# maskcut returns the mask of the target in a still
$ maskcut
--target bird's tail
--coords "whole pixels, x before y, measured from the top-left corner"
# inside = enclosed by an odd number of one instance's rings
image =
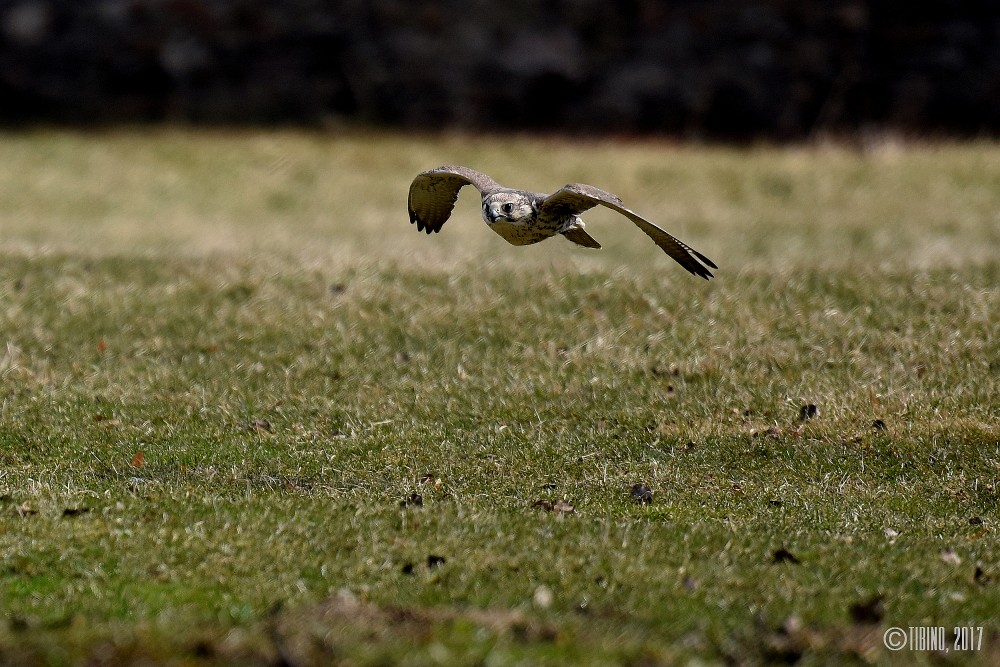
[[[575,243],[584,247],[598,249],[602,247],[600,243],[586,232],[582,223],[578,223],[561,232],[565,238]]]

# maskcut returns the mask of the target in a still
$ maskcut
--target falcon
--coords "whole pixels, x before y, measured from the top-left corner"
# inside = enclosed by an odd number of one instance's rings
[[[667,254],[692,274],[708,279],[713,275],[708,268],[718,269],[715,263],[651,222],[624,206],[623,202],[615,195],[590,185],[576,183],[568,184],[550,195],[503,187],[487,175],[464,166],[446,165],[417,174],[409,189],[408,206],[410,221],[427,234],[439,232],[452,213],[460,189],[469,184],[476,187],[482,198],[482,215],[488,226],[508,242],[517,246],[533,244],[558,234],[579,245],[589,248],[601,248],[600,244],[586,230],[580,214],[599,205],[612,209],[632,221]]]

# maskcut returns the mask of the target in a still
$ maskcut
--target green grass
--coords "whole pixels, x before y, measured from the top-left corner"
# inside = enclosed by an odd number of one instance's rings
[[[885,146],[863,155],[836,146],[738,149],[505,137],[333,135],[132,130],[93,134],[45,131],[5,135],[0,143],[0,494],[0,662],[8,664],[332,664],[582,664],[775,661],[992,663],[1000,657],[1000,550],[997,543],[1000,453],[1000,147],[990,144]],[[628,222],[597,210],[586,219],[605,249],[594,253],[557,240],[515,249],[485,228],[470,192],[439,236],[419,235],[405,218],[406,190],[414,173],[448,161],[477,166],[507,184],[543,190],[579,179],[608,189],[715,260],[722,268],[710,283],[686,275]],[[886,627],[984,626],[982,652],[941,655],[884,649]],[[883,616],[877,625],[854,622],[849,608],[880,594]],[[650,505],[629,497],[635,483],[653,490]],[[775,563],[782,548],[799,561]],[[819,416],[799,420],[810,403]]]

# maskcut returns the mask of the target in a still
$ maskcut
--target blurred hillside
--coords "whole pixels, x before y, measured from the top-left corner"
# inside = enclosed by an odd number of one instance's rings
[[[491,0],[363,1],[277,0],[3,0],[0,4],[0,124],[150,122],[322,124],[341,121],[426,129],[549,129],[588,132],[660,132],[686,137],[734,139],[806,137],[818,132],[853,132],[870,128],[922,134],[975,135],[1000,133],[1000,3],[994,0],[913,3],[852,0],[742,2],[726,0],[684,2],[572,0],[495,2]]]

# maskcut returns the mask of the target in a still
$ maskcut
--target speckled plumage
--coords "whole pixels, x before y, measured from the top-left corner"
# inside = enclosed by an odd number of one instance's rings
[[[447,165],[417,174],[410,187],[408,199],[409,218],[420,231],[439,232],[450,216],[461,188],[470,183],[481,192],[483,218],[491,229],[513,245],[529,245],[559,234],[584,247],[601,248],[600,244],[586,232],[580,214],[598,205],[602,205],[616,211],[631,220],[667,254],[692,274],[708,279],[713,276],[709,269],[719,268],[711,260],[624,206],[617,196],[592,186],[583,184],[568,184],[551,195],[505,188],[488,176],[465,166]]]

